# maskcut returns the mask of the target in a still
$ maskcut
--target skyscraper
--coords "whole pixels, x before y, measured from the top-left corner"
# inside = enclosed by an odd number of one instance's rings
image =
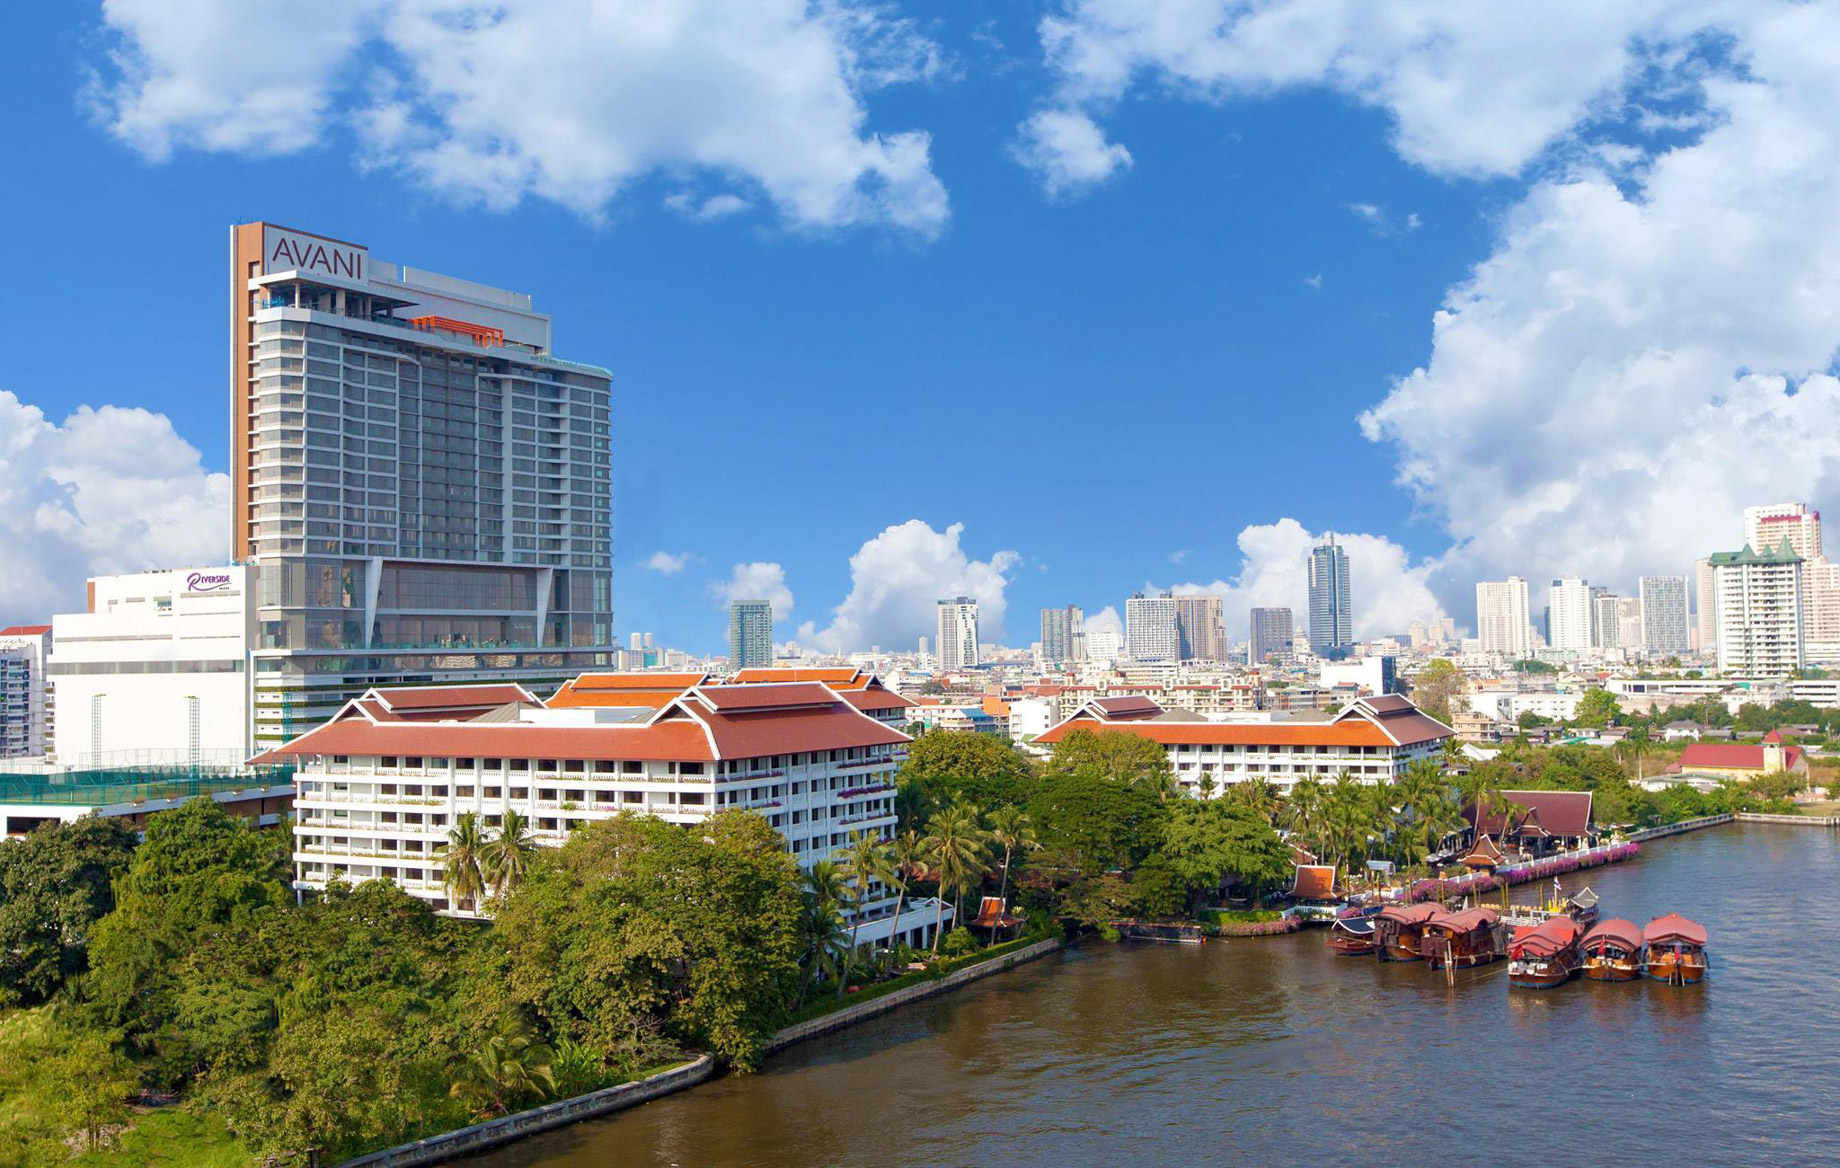
[[[1592,633],[1592,645],[1598,649],[1623,647],[1619,638],[1620,633],[1619,608],[1620,598],[1606,588],[1596,587],[1591,589]]]
[[[1043,608],[1040,613],[1040,624],[1042,655],[1046,662],[1057,664],[1080,660],[1082,655],[1078,650],[1083,639],[1084,617],[1080,606],[1069,605],[1058,608]]]
[[[1259,664],[1269,660],[1286,661],[1293,655],[1293,619],[1291,610],[1287,607],[1253,608],[1250,615],[1249,664]]]
[[[741,600],[731,602],[729,620],[729,664],[731,669],[770,667],[773,661],[772,628],[773,615],[770,602],[762,600]]]
[[[1664,656],[1684,653],[1689,650],[1688,589],[1687,579],[1684,575],[1642,576],[1638,582],[1644,647],[1652,654]]]
[[[301,733],[374,683],[492,678],[542,685],[606,662],[612,645],[611,562],[610,374],[553,356],[550,317],[535,311],[529,296],[374,260],[364,246],[254,221],[230,231],[231,550],[253,569],[258,608],[253,646],[256,747]]]
[[[1483,581],[1476,584],[1477,624],[1478,638],[1482,652],[1501,654],[1515,660],[1523,659],[1531,655],[1531,628],[1529,618],[1527,581],[1520,576],[1512,576],[1504,581]]]
[[[1710,558],[1701,558],[1695,564],[1695,617],[1698,636],[1698,652],[1709,655],[1716,655],[1718,628],[1717,624],[1718,608],[1715,572]]]
[[[1348,562],[1345,549],[1337,545],[1332,533],[1323,544],[1314,548],[1311,554],[1308,573],[1310,630],[1309,638],[1312,649],[1319,657],[1338,658],[1346,655],[1353,643]]]
[[[1802,562],[1786,537],[1773,549],[1757,551],[1747,547],[1738,552],[1718,553],[1710,557],[1715,574],[1719,610],[1718,669],[1743,676],[1781,677],[1800,669],[1803,663]]]
[[[1547,617],[1547,639],[1551,649],[1563,651],[1589,651],[1594,645],[1594,617],[1593,592],[1587,581],[1580,578],[1562,578],[1553,581],[1550,587]]]
[[[1125,644],[1127,654],[1133,662],[1144,664],[1174,662],[1180,659],[1180,644],[1177,627],[1175,600],[1168,592],[1149,596],[1141,592],[1133,595],[1126,603]]]
[[[971,668],[979,664],[979,651],[978,602],[966,595],[937,601],[936,649],[939,669],[948,672]]]
[[[1803,503],[1779,503],[1746,508],[1744,513],[1745,544],[1757,552],[1774,551],[1786,538],[1792,551],[1805,562],[1823,558],[1820,514]]]
[[[1217,594],[1174,596],[1179,659],[1210,662],[1225,662],[1228,655],[1223,612],[1223,598]]]

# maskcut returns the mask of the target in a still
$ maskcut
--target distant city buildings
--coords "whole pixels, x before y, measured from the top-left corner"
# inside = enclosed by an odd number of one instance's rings
[[[51,712],[50,689],[47,683],[47,670],[53,642],[52,625],[19,625],[0,629],[0,759],[45,756],[50,745],[49,724]]]
[[[1174,596],[1179,660],[1220,663],[1228,660],[1228,648],[1224,621],[1223,598],[1217,594]]]
[[[1124,655],[1124,640],[1122,630],[1111,624],[1086,629],[1086,659],[1094,664],[1109,665]]]
[[[1639,581],[1639,617],[1641,624],[1643,646],[1652,656],[1675,656],[1689,652],[1691,647],[1687,578],[1683,575],[1642,576]]]
[[[773,658],[772,630],[773,614],[770,602],[761,600],[733,601],[730,606],[729,635],[729,660],[731,668],[738,669],[771,666]]]
[[[1476,586],[1477,632],[1481,652],[1500,654],[1515,660],[1527,658],[1532,653],[1527,581],[1521,576],[1510,576],[1507,580],[1478,582]]]
[[[1250,615],[1249,664],[1257,665],[1270,661],[1289,661],[1294,653],[1293,641],[1294,637],[1292,610],[1286,607],[1252,608]]]
[[[1716,593],[1715,573],[1710,557],[1704,557],[1696,561],[1694,579],[1696,648],[1700,653],[1710,656],[1716,654],[1718,630],[1718,603]]]
[[[949,672],[971,668],[979,665],[979,606],[975,599],[965,595],[937,601],[936,628],[936,651],[939,669]]]
[[[1799,671],[1803,666],[1802,561],[1787,536],[1775,547],[1761,552],[1748,547],[1736,552],[1717,553],[1710,557],[1718,603],[1718,669],[1742,676],[1779,677]]]
[[[1133,595],[1126,603],[1125,632],[1127,654],[1133,662],[1143,664],[1173,662],[1181,659],[1175,599],[1168,593],[1149,595],[1141,592]]]
[[[1043,660],[1050,665],[1058,665],[1084,659],[1084,616],[1081,608],[1075,604],[1057,608],[1043,608],[1040,613],[1041,652]]]
[[[1594,647],[1594,616],[1592,591],[1587,581],[1573,576],[1553,580],[1550,587],[1547,615],[1547,638],[1550,648],[1556,651],[1587,652]]]
[[[1346,655],[1353,644],[1351,597],[1347,554],[1331,534],[1324,543],[1313,549],[1308,566],[1309,641],[1312,651],[1320,657],[1338,658]]]

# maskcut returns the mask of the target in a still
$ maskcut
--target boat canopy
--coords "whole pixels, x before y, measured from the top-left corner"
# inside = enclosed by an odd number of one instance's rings
[[[1617,917],[1597,924],[1583,938],[1583,947],[1589,952],[1606,943],[1616,946],[1630,952],[1640,949],[1643,943],[1643,931],[1632,922]]]
[[[1446,909],[1435,903],[1424,902],[1415,904],[1387,906],[1379,915],[1381,919],[1400,924],[1422,924],[1439,917],[1446,915]]]
[[[1581,909],[1588,909],[1599,905],[1599,897],[1591,888],[1587,887],[1569,899],[1570,904]]]
[[[1479,928],[1493,928],[1500,920],[1499,914],[1491,909],[1479,907],[1441,917],[1426,922],[1426,927],[1457,934],[1463,934]]]
[[[1651,920],[1644,930],[1644,940],[1649,944],[1663,944],[1679,942],[1704,947],[1708,942],[1708,935],[1703,926],[1677,913],[1671,913]]]
[[[1577,923],[1567,916],[1554,916],[1515,940],[1511,948],[1511,956],[1516,958],[1525,957],[1544,958],[1553,956],[1576,943],[1580,934]]]
[[[1357,917],[1353,918],[1337,918],[1331,927],[1331,931],[1339,930],[1358,937],[1372,937],[1376,927],[1376,919],[1372,917]]]

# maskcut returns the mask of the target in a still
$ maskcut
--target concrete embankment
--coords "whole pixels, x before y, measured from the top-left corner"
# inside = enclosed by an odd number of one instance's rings
[[[1640,830],[1629,833],[1628,838],[1637,842],[1662,838],[1733,822],[1736,817],[1730,813],[1681,821]]]
[[[1830,828],[1840,827],[1840,816],[1815,816],[1744,812],[1736,815],[1738,822],[1782,824],[1801,826],[1816,826]]]

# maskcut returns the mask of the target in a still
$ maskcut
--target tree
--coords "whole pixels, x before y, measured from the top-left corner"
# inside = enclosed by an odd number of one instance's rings
[[[537,846],[532,835],[528,819],[515,809],[506,809],[497,834],[481,847],[478,863],[480,875],[498,897],[502,897],[522,882],[528,870],[530,859]]]
[[[59,1117],[64,1126],[82,1133],[84,1150],[99,1149],[104,1131],[112,1126],[124,1123],[130,1115],[127,1099],[138,1089],[138,1077],[132,1064],[99,1033],[84,1031],[73,1034],[67,1046],[43,1062],[38,1071],[45,1079],[58,1085]]]
[[[838,980],[837,996],[841,997],[852,966],[857,956],[857,939],[862,913],[867,902],[871,885],[891,877],[888,845],[878,834],[862,831],[854,831],[845,853],[843,863],[843,873],[849,885],[852,908],[849,942],[843,973]]]
[[[502,1114],[512,1109],[513,1104],[555,1093],[556,1082],[553,1070],[554,1052],[539,1040],[516,1011],[506,1010],[500,1013],[495,1025],[469,1057],[459,1061],[454,1068],[452,1092],[459,1098],[474,1100],[481,1113]]]
[[[1602,728],[1616,724],[1622,713],[1614,695],[1601,688],[1594,688],[1586,691],[1579,701],[1572,721],[1579,727]]]
[[[1226,793],[1226,801],[1269,824],[1276,815],[1278,807],[1278,796],[1275,786],[1267,779],[1260,777],[1251,777],[1229,786]]]
[[[797,1004],[802,1005],[812,984],[833,977],[841,985],[846,975],[843,956],[851,944],[852,934],[844,926],[842,902],[846,886],[842,872],[832,861],[821,860],[805,871],[800,920],[801,940],[799,962],[801,977]]]
[[[896,902],[893,915],[894,927],[898,929],[911,881],[924,871],[926,849],[922,838],[917,831],[910,829],[898,834],[888,845],[889,878],[896,888]]]
[[[983,806],[997,806],[1021,801],[1034,774],[1034,763],[1001,736],[965,731],[940,731],[929,734],[912,743],[898,778],[898,799],[904,827],[919,827],[938,810],[955,800]]]
[[[476,906],[487,886],[484,868],[489,843],[484,825],[475,812],[466,812],[459,815],[448,834],[446,844],[439,857],[442,861],[444,884],[450,901],[457,909],[468,910]]]
[[[1191,901],[1208,894],[1217,894],[1228,881],[1248,887],[1257,901],[1265,887],[1283,880],[1293,869],[1292,851],[1263,818],[1244,806],[1229,803],[1193,801],[1175,805],[1163,826],[1163,841],[1154,857],[1182,879]]]
[[[1044,776],[1026,808],[1042,842],[1038,867],[1060,871],[1063,879],[1096,876],[1105,871],[1134,868],[1160,841],[1162,820],[1169,806],[1150,785],[1121,782],[1089,769],[1070,772],[1052,771]]]
[[[1295,834],[1311,853],[1320,853],[1326,850],[1323,830],[1326,793],[1325,783],[1314,776],[1304,776],[1293,785],[1281,808],[1279,821],[1286,830]]]
[[[1454,711],[1453,702],[1466,690],[1466,681],[1463,673],[1450,660],[1438,658],[1431,661],[1412,678],[1412,694],[1415,704],[1424,712],[1446,724],[1450,723]]]
[[[989,817],[990,838],[993,844],[1003,850],[999,899],[1007,906],[1007,893],[1012,863],[1016,853],[1040,847],[1040,841],[1026,812],[1011,804],[994,810]]]
[[[45,825],[16,840],[0,842],[0,1008],[14,1002],[31,1004],[49,999],[65,982],[87,969],[89,939],[96,924],[114,908],[113,879],[128,867],[135,843],[135,833],[122,819],[87,817],[70,823]]]
[[[1090,773],[1122,784],[1145,787],[1164,799],[1178,793],[1166,753],[1160,744],[1149,738],[1123,730],[1090,730],[1082,728],[1071,731],[1055,747],[1045,770],[1050,775]]]
[[[937,953],[941,937],[943,902],[949,892],[954,897],[955,921],[962,920],[962,894],[966,887],[982,877],[988,866],[989,835],[982,826],[980,810],[973,805],[955,802],[929,819],[925,847],[928,861],[938,882],[940,903],[937,909],[933,952]]]

